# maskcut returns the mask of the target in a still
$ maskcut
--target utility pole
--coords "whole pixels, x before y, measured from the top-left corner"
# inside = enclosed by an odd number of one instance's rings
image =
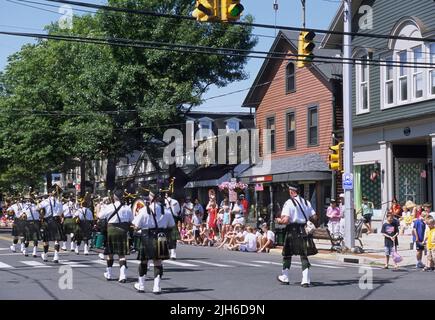
[[[306,8],[305,4],[306,0],[301,0],[302,6],[302,15],[303,27],[305,30],[306,26]]]
[[[350,184],[344,188],[345,198],[345,235],[344,233],[345,246],[350,249],[355,248],[355,231],[354,214],[353,191],[353,167],[352,116],[352,85],[352,65],[348,63],[349,64],[343,64],[343,96],[344,130],[344,169],[343,182],[345,177],[349,177]],[[351,0],[343,0],[344,20],[344,32],[348,33],[352,32],[351,27],[352,16],[351,7]],[[352,41],[351,35],[343,35],[343,60],[348,62],[351,57],[352,49],[351,45]],[[342,186],[346,186],[344,182]]]

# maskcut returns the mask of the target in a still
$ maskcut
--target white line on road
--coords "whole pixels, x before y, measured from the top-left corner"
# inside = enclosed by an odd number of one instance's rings
[[[59,263],[65,265],[67,265],[73,268],[81,268],[92,267],[89,265],[81,264],[73,261],[63,260],[59,260]]]
[[[166,260],[162,263],[166,264],[165,263],[174,265],[184,267],[197,267],[199,266],[187,263],[180,262],[178,261]]]
[[[268,264],[273,265],[277,265],[282,266],[282,263],[267,261],[252,261],[255,263]]]
[[[21,263],[25,264],[25,265],[37,268],[51,268],[51,266],[44,264],[40,262],[34,261],[18,261]]]
[[[310,264],[313,266],[326,268],[337,269],[342,269],[343,267],[327,265],[315,264]],[[266,264],[277,265],[282,266],[282,263],[273,262],[267,261],[254,261],[252,262]],[[292,264],[296,264],[299,265],[302,263],[298,262],[292,262]]]
[[[261,265],[249,263],[241,262],[233,260],[226,260],[226,262],[228,262],[244,266],[257,267],[262,267]]]
[[[233,266],[222,264],[208,262],[204,261],[194,260],[186,260],[188,261],[201,264],[213,266],[220,267],[233,267]]]
[[[12,269],[15,268],[11,266],[2,262],[0,262],[0,269]]]

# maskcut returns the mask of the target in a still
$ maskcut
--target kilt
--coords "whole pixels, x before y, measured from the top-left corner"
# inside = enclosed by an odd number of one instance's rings
[[[166,242],[166,246],[158,242],[158,233],[166,233],[166,230],[161,229],[155,230],[144,229],[140,238],[140,244],[138,252],[137,260],[142,260],[140,261],[149,260],[164,260],[169,259],[169,252],[167,244]],[[163,247],[159,246],[163,245]]]
[[[40,222],[37,220],[27,220],[25,226],[25,231],[24,235],[25,241],[37,241],[41,239],[40,226]]]
[[[169,249],[176,249],[177,240],[180,240],[181,238],[177,225],[176,227],[171,228],[168,233],[167,235],[168,237],[168,243]]]
[[[93,221],[85,220],[80,220],[80,223],[78,224],[75,223],[76,227],[76,231],[74,233],[74,239],[77,241],[86,241],[93,238],[92,237]]]
[[[26,221],[18,218],[14,218],[14,220],[12,228],[12,236],[16,237],[20,237],[24,236],[25,233]]]
[[[104,254],[109,255],[113,255],[124,256],[129,254],[128,237],[128,227],[126,230],[125,224],[115,223],[113,224],[108,224],[107,233],[107,242]]]
[[[45,242],[54,241],[66,241],[66,237],[63,231],[63,229],[62,225],[60,221],[60,217],[47,217],[41,225],[42,240]]]
[[[282,252],[283,257],[290,257],[294,255],[305,256],[309,256],[317,254],[318,252],[313,240],[312,236],[307,234],[305,230],[305,225],[301,224],[289,224],[286,229],[286,233],[284,245]]]
[[[75,223],[73,218],[72,217],[68,217],[64,219],[63,226],[63,233],[64,231],[65,235],[70,235],[68,234],[74,233],[77,231],[78,227],[79,226]]]

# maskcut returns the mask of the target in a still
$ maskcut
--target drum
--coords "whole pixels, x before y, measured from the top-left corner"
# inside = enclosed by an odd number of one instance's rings
[[[97,232],[94,239],[94,243],[93,247],[97,249],[104,249],[105,237],[103,233]]]

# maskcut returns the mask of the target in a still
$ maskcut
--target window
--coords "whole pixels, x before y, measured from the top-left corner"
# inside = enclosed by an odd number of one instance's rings
[[[317,145],[318,143],[318,108],[316,107],[310,107],[308,110],[308,145]]]
[[[286,71],[286,93],[290,93],[295,91],[296,90],[295,85],[295,67],[294,63],[291,63],[291,62],[287,64]]]
[[[369,112],[369,74],[368,55],[361,56],[361,64],[358,64],[356,69],[357,85],[357,113],[364,113]]]
[[[286,136],[287,149],[291,149],[295,147],[295,113],[293,112],[289,113],[287,113],[286,120],[286,127],[287,131]]]
[[[239,128],[240,120],[236,118],[231,118],[226,121],[226,128],[227,132],[231,131],[235,131],[235,132],[239,131]]]
[[[392,65],[393,58],[394,57],[390,56],[385,59],[386,63],[385,82],[385,104],[390,105],[394,103],[394,69]]]
[[[271,130],[270,131],[270,150],[271,152],[275,152],[275,118],[273,117],[269,118],[267,118],[267,129]]]
[[[431,95],[435,95],[435,66],[433,69],[429,71],[429,86],[430,90],[429,91]],[[432,43],[429,48],[430,58],[430,63],[435,64],[435,43]]]
[[[406,101],[408,98],[407,92],[408,90],[408,83],[407,68],[403,66],[404,62],[406,65],[407,61],[407,50],[399,52],[400,69],[399,76],[399,100],[402,101]]]
[[[423,97],[423,73],[422,69],[417,66],[414,66],[413,71],[413,97],[417,99]],[[413,61],[415,64],[424,62],[423,54],[421,45],[417,46],[412,49],[413,57]]]
[[[199,132],[200,136],[199,139],[202,140],[205,138],[207,138],[213,135],[212,130],[212,119],[205,117],[200,119],[199,120]]]

